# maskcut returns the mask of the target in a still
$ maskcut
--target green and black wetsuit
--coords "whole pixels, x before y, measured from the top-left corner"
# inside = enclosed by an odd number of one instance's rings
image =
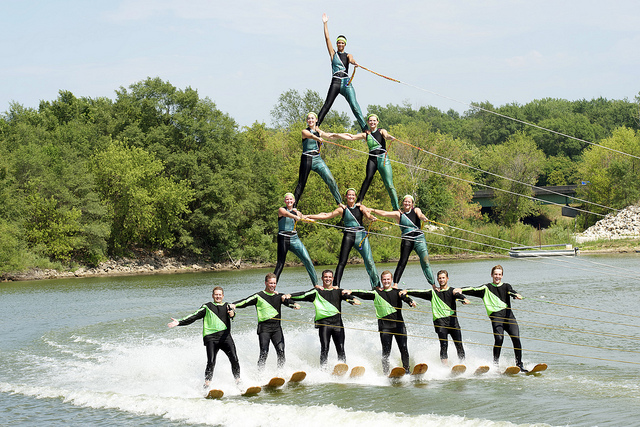
[[[369,150],[369,154],[366,166],[366,175],[361,187],[356,203],[362,203],[372,181],[376,171],[379,171],[385,187],[390,197],[393,210],[399,210],[398,195],[393,183],[392,169],[386,148],[386,141],[379,129],[372,133],[367,133],[366,140]]]
[[[368,240],[366,229],[363,225],[363,214],[359,206],[349,207],[347,205],[343,211],[342,221],[344,228],[343,233],[343,237],[339,254],[339,261],[335,271],[334,280],[334,285],[340,287],[341,279],[351,250],[356,244],[356,248],[361,255],[364,261],[366,270],[369,276],[372,289],[380,286],[380,282],[375,264],[372,255],[370,244]]]
[[[277,263],[274,272],[278,281],[286,260],[287,252],[290,250],[300,259],[305,267],[314,287],[318,284],[317,275],[315,268],[307,250],[298,236],[295,227],[295,220],[287,216],[282,216],[278,218],[277,253]],[[286,211],[293,213],[293,210]]]
[[[285,347],[284,338],[281,326],[281,306],[284,304],[289,307],[293,307],[295,303],[287,298],[283,303],[281,294],[270,294],[265,291],[261,291],[249,297],[232,303],[238,308],[243,308],[249,306],[255,306],[258,319],[257,333],[259,338],[260,353],[258,363],[260,369],[264,368],[268,354],[269,348],[269,342],[273,343],[277,356],[277,364],[278,368],[283,367],[285,362]]]
[[[330,340],[333,339],[339,362],[346,362],[346,357],[344,347],[345,337],[344,328],[341,315],[341,305],[342,301],[349,301],[353,298],[348,295],[343,295],[343,290],[338,288],[318,290],[316,287],[308,291],[291,294],[291,300],[313,302],[315,310],[314,324],[318,330],[321,347],[320,360],[321,365],[326,365],[328,357]]]
[[[491,321],[494,337],[493,357],[494,363],[498,364],[504,337],[504,331],[508,333],[512,341],[517,366],[522,366],[522,346],[520,338],[519,327],[511,308],[510,295],[513,299],[517,293],[510,284],[501,282],[500,284],[489,283],[478,287],[470,287],[462,288],[462,292],[467,295],[482,298],[487,313]]]
[[[322,123],[324,118],[331,108],[338,94],[342,94],[347,101],[358,123],[363,131],[367,129],[367,125],[358,103],[353,85],[349,84],[348,68],[349,68],[348,54],[344,52],[335,52],[332,61],[332,79],[325,102],[318,114],[318,127]]]
[[[409,355],[407,343],[407,333],[402,314],[402,302],[409,304],[413,302],[411,298],[399,295],[400,290],[391,288],[387,290],[382,289],[366,290],[353,290],[350,295],[366,300],[373,300],[376,312],[382,347],[382,365],[385,375],[389,373],[390,368],[388,359],[391,351],[392,343],[394,336],[400,352],[403,366],[406,372],[409,373]]]
[[[465,358],[465,354],[462,342],[462,336],[456,313],[456,300],[463,300],[464,296],[460,294],[454,294],[452,287],[447,287],[447,289],[434,291],[432,289],[424,290],[407,290],[407,295],[409,295],[431,301],[431,305],[434,327],[440,342],[440,359],[448,359],[448,341],[447,336],[450,335],[456,348],[458,357],[461,361]]]
[[[240,368],[235,346],[231,333],[231,317],[228,312],[229,308],[228,303],[218,304],[214,302],[208,302],[200,307],[196,312],[179,320],[178,326],[184,326],[192,323],[199,319],[203,319],[203,339],[207,354],[207,363],[205,371],[205,380],[209,381],[212,379],[218,351],[221,350],[227,355],[231,365],[233,375],[237,380],[240,376]]]
[[[303,138],[302,143],[303,152],[301,156],[299,171],[299,177],[297,185],[294,192],[296,206],[300,199],[305,188],[310,172],[314,171],[320,175],[329,188],[332,195],[337,204],[342,203],[342,199],[335,179],[324,161],[320,155],[320,149],[316,140],[309,138]],[[306,129],[315,136],[319,136],[319,132],[308,128]]]

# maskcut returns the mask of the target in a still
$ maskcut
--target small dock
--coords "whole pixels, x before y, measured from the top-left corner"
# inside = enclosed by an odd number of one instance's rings
[[[565,256],[577,256],[580,248],[574,247],[570,244],[555,244],[553,245],[525,246],[521,247],[514,247],[510,248],[509,255],[516,258],[529,257]]]

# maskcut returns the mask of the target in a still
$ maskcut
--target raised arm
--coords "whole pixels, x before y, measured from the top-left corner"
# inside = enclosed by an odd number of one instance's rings
[[[323,13],[322,18],[324,28],[324,32],[327,48],[331,59],[333,59],[334,54],[335,54],[329,34],[328,25],[328,18],[326,14],[327,13]]]

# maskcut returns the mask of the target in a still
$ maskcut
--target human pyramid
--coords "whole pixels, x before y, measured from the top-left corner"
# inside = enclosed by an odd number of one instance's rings
[[[210,387],[217,353],[220,349],[228,356],[236,382],[240,383],[240,368],[231,332],[231,321],[240,307],[256,306],[260,354],[257,366],[262,369],[266,363],[270,342],[275,347],[278,369],[285,365],[284,336],[281,326],[281,306],[300,309],[296,301],[312,302],[315,309],[314,325],[320,331],[320,365],[326,367],[330,342],[334,342],[339,362],[346,362],[344,347],[345,338],[341,302],[346,301],[353,305],[361,305],[357,298],[374,301],[382,348],[382,370],[386,376],[390,371],[389,358],[394,338],[399,349],[404,371],[409,373],[409,358],[406,329],[402,314],[402,302],[412,307],[416,305],[409,295],[430,301],[435,329],[440,342],[440,358],[445,365],[448,360],[448,335],[453,339],[460,361],[465,357],[461,333],[456,314],[456,300],[469,303],[462,292],[482,299],[492,324],[494,335],[493,360],[497,365],[505,331],[509,334],[513,343],[517,366],[524,371],[518,325],[511,309],[510,298],[523,299],[509,284],[502,282],[503,268],[498,265],[491,270],[492,282],[479,287],[455,288],[448,287],[449,273],[444,269],[437,273],[437,285],[429,264],[427,244],[420,225],[428,219],[416,205],[411,195],[405,195],[400,207],[385,143],[396,139],[385,130],[378,128],[379,118],[371,113],[365,122],[348,75],[349,64],[359,67],[352,55],[345,52],[346,36],[338,36],[335,51],[329,35],[327,14],[323,14],[324,35],[331,60],[333,75],[325,102],[319,113],[309,112],[306,118],[308,127],[302,131],[302,152],[298,182],[294,192],[285,194],[284,205],[278,211],[277,262],[274,272],[265,276],[265,289],[246,298],[230,303],[223,302],[225,292],[218,286],[213,289],[213,301],[202,305],[196,312],[179,320],[173,318],[168,327],[188,325],[203,318],[203,340],[208,354],[205,372],[205,388]],[[333,175],[320,155],[320,144],[328,139],[365,140],[369,150],[365,179],[358,194],[353,187],[346,191],[344,204]],[[335,273],[330,270],[322,271],[322,284],[318,283],[316,271],[308,252],[297,234],[296,221],[326,220],[341,216],[343,225],[343,237]],[[374,214],[397,221],[401,229],[400,257],[394,273],[385,270],[379,277],[374,261],[363,220],[376,221]],[[304,215],[296,208],[311,171],[318,173],[327,185],[338,206],[332,212]],[[304,264],[313,286],[309,291],[288,294],[276,293],[277,282],[284,266],[288,251],[292,251]],[[339,93],[345,97],[363,132],[356,134],[323,132],[319,127]],[[351,249],[355,246],[363,258],[371,289],[349,290],[339,287]],[[400,290],[398,285],[412,250],[418,254],[423,273],[431,289]],[[393,212],[365,207],[362,202],[377,170],[379,171],[391,200]]]

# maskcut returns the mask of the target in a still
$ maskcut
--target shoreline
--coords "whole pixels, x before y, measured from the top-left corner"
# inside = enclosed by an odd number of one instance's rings
[[[118,258],[107,261],[94,268],[80,267],[73,271],[61,271],[53,269],[35,269],[18,273],[8,273],[0,275],[0,282],[9,282],[74,278],[109,277],[140,275],[169,274],[227,271],[247,269],[274,268],[275,263],[267,263],[245,262],[241,260],[218,263],[183,257],[167,257],[159,253],[143,255],[137,258]],[[443,261],[476,260],[502,258],[511,258],[507,256],[466,254],[433,255],[429,257],[431,261]],[[627,247],[605,248],[580,250],[579,254],[591,255],[596,254],[619,254],[640,253],[640,247]],[[351,265],[363,264],[362,258],[352,257],[347,263]],[[285,266],[290,267],[302,266],[301,262],[287,262]],[[414,255],[410,257],[409,262],[419,262],[418,257]],[[390,259],[385,263],[396,263],[398,259]]]

